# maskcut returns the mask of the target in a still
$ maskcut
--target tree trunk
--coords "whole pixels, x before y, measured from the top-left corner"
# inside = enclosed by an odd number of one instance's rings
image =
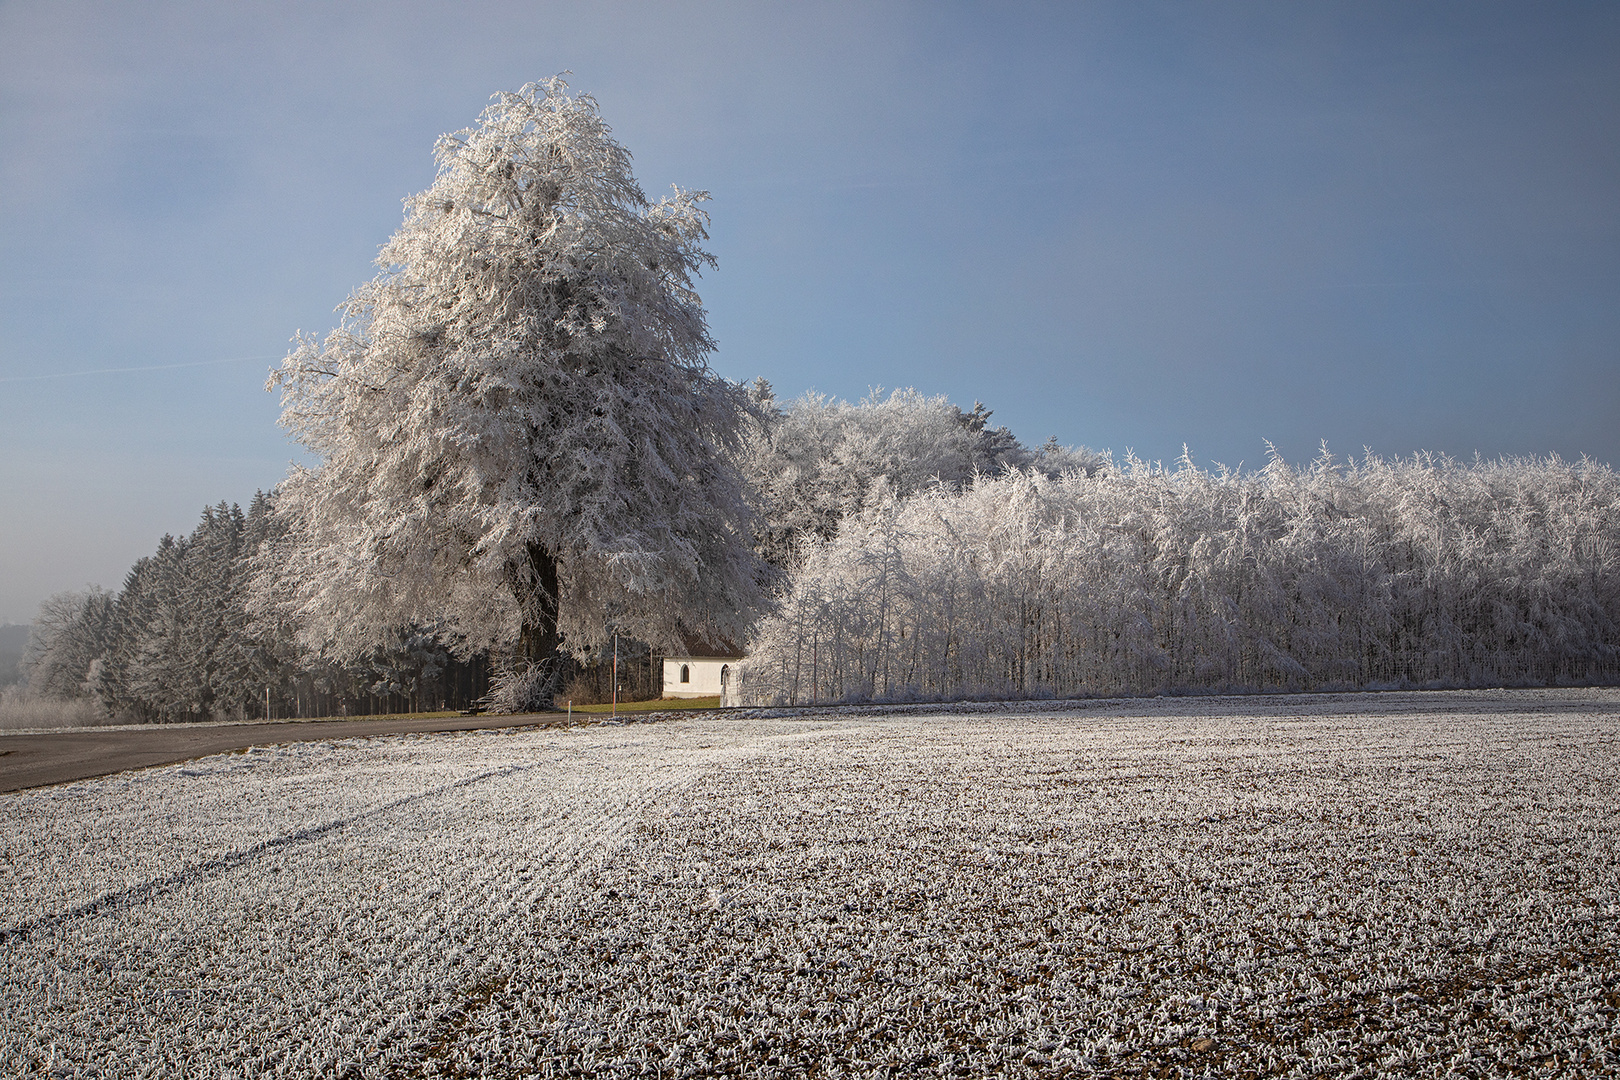
[[[528,567],[514,575],[522,585],[518,597],[523,615],[519,644],[520,657],[533,662],[545,661],[556,653],[560,644],[558,628],[558,566],[556,558],[541,545],[532,542],[527,547]]]

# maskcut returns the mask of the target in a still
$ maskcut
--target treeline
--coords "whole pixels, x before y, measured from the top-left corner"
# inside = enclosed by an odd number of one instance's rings
[[[462,649],[433,625],[402,627],[376,642],[362,659],[339,662],[299,643],[298,627],[277,621],[273,596],[286,569],[275,562],[276,541],[288,527],[273,494],[260,493],[245,512],[225,502],[207,509],[189,537],[163,537],[155,553],[136,562],[119,592],[92,589],[49,597],[36,617],[24,668],[30,693],[39,697],[94,702],[107,717],[136,722],[178,722],[216,718],[286,717],[470,708],[486,700],[500,655]],[[756,551],[781,589],[801,562],[804,543],[834,537],[842,520],[878,500],[932,488],[966,489],[978,477],[1034,468],[1049,474],[1099,468],[1104,456],[1049,444],[1029,450],[977,402],[971,412],[909,389],[850,403],[811,394],[780,405],[766,382],[752,386],[753,412],[737,455],[756,514]],[[615,692],[611,647],[569,655],[558,698],[581,704],[607,700]],[[664,645],[620,636],[617,689],[622,701],[657,696],[663,690],[657,658]]]
[[[1052,478],[1071,473],[1092,474],[1110,461],[1107,455],[1087,449],[1060,446],[1054,438],[1032,450],[1005,426],[989,424],[992,412],[979,402],[966,412],[941,396],[927,396],[909,388],[892,391],[885,399],[877,390],[855,404],[812,393],[780,405],[767,382],[757,379],[751,390],[758,416],[747,428],[739,462],[757,517],[756,549],[769,563],[788,574],[799,566],[806,541],[833,539],[845,519],[871,505],[932,489],[963,491],[979,479],[1030,470]]]
[[[1336,462],[1326,456],[1301,469],[1276,460],[1257,473],[1207,472],[1185,461],[1172,470],[1138,461],[1052,479],[1032,471],[880,501],[845,521],[835,536],[810,542],[777,611],[761,621],[742,672],[741,698],[750,703],[1103,695],[1151,692],[1549,684],[1620,679],[1620,479],[1604,464],[1532,458],[1465,464],[1424,454],[1413,459]]]
[[[487,691],[487,662],[482,656],[458,661],[426,631],[417,629],[380,642],[362,662],[339,665],[299,651],[288,632],[253,616],[251,599],[262,550],[279,528],[271,496],[259,493],[246,511],[224,503],[208,508],[189,537],[163,536],[155,553],[136,561],[118,593],[97,589],[49,597],[36,618],[24,666],[31,694],[59,700],[92,699],[107,716],[133,722],[179,722],[224,718],[311,716],[461,708]]]
[[[977,402],[971,411],[909,389],[850,403],[810,394],[783,404],[759,381],[737,462],[755,512],[755,550],[773,587],[770,610],[755,612],[741,690],[749,702],[1064,696],[1151,692],[1551,683],[1620,679],[1620,483],[1609,466],[1549,458],[1460,463],[1436,456],[1288,465],[1277,459],[1258,472],[1207,472],[1185,461],[1171,468],[1055,444],[1027,447]],[[256,496],[246,512],[223,503],[208,509],[189,537],[167,537],[132,568],[121,590],[58,594],[42,606],[23,667],[31,695],[94,702],[107,717],[157,722],[265,715],[302,716],[468,708],[487,698],[500,653],[471,652],[431,624],[398,628],[343,662],[311,649],[266,600],[284,575],[275,542],[289,525],[273,494]],[[678,644],[620,638],[619,693],[624,700],[662,692],[656,657]],[[559,696],[584,704],[613,694],[610,649],[571,653]]]

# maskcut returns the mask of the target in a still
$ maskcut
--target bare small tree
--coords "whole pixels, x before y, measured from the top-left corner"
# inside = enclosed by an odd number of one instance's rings
[[[116,596],[92,585],[86,592],[63,592],[54,594],[43,601],[34,619],[22,665],[29,692],[38,697],[65,699],[93,697],[96,669],[112,644]]]

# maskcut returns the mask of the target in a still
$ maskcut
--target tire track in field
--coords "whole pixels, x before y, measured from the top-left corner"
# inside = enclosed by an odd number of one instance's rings
[[[401,808],[489,780],[535,769],[537,765],[515,765],[491,770],[397,799],[377,807],[341,818],[295,830],[181,869],[164,877],[106,893],[60,912],[33,918],[0,930],[0,946],[26,939],[41,930],[53,928],[78,919],[96,917],[147,902],[172,889],[230,872],[274,851],[310,841]]]

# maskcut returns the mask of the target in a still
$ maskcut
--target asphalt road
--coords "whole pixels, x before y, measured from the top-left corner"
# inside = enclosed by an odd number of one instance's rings
[[[558,726],[569,722],[562,716],[544,714],[526,717],[490,716],[169,726],[155,725],[133,729],[78,729],[46,733],[16,734],[0,732],[0,793],[111,774],[130,769],[173,763],[207,755],[256,746],[414,732],[444,732],[515,727]]]

